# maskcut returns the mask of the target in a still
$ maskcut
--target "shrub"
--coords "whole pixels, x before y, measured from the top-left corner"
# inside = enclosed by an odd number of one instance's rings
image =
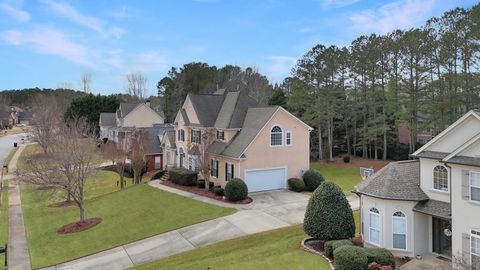
[[[163,170],[161,171],[160,171],[154,174],[151,178],[151,180],[158,179],[160,179],[165,173],[165,171]]]
[[[306,188],[309,191],[313,191],[324,182],[324,179],[320,172],[310,169],[312,170],[308,170],[304,173],[303,178]]]
[[[390,251],[384,248],[365,248],[365,251],[367,255],[368,259],[368,263],[376,262],[377,264],[384,265],[388,265],[393,267],[391,268],[395,268],[396,263],[394,257]]]
[[[344,163],[349,163],[351,158],[349,155],[345,155],[344,157],[343,155],[343,159]]]
[[[248,195],[248,188],[243,180],[242,180],[238,178],[234,178],[234,179],[228,181],[225,187],[225,195],[228,200],[233,201],[238,201],[246,199]]]
[[[298,178],[291,178],[287,180],[289,188],[289,189],[293,190],[291,191],[301,192],[306,190],[306,188],[305,184],[303,180]]]
[[[182,168],[178,169],[172,169],[169,171],[170,179],[173,183],[185,186],[192,186],[196,184],[197,177],[197,173],[193,171],[190,171],[186,169]]]
[[[350,206],[343,192],[335,183],[329,182],[325,182],[317,189],[316,189],[309,200],[305,214],[304,223],[304,231],[312,237],[322,240],[327,240],[349,239],[353,237],[355,232],[355,226],[353,214]]]
[[[325,256],[332,259],[333,257],[333,253],[338,247],[349,245],[347,246],[352,246],[353,244],[350,240],[344,239],[342,240],[333,240],[325,242],[324,246],[324,250]]]
[[[334,260],[335,264],[335,270],[364,270],[368,268],[368,260],[367,255],[364,249],[360,247],[354,246],[343,246],[336,249],[333,253]]]
[[[223,196],[224,194],[224,189],[220,186],[214,186],[213,189],[213,193],[219,196]]]

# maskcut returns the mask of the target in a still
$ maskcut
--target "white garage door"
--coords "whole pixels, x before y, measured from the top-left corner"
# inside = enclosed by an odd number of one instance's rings
[[[285,168],[275,169],[260,170],[248,171],[246,172],[245,181],[248,187],[249,192],[264,191],[269,190],[282,189],[286,188],[285,179]]]

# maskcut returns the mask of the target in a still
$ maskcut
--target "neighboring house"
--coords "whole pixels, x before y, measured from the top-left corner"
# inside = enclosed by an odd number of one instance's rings
[[[164,169],[163,162],[163,151],[161,143],[165,134],[170,131],[174,131],[174,125],[170,124],[154,124],[153,127],[145,128],[148,134],[148,144],[147,149],[145,153],[145,158],[147,172],[148,171]]]
[[[23,111],[18,112],[18,123],[24,125],[29,125],[31,121],[32,117],[32,113],[28,111]]]
[[[395,162],[391,163],[358,185],[355,192],[361,196],[361,216],[362,232],[366,245],[381,246],[389,249],[397,255],[406,256],[433,254],[453,259],[454,268],[460,268],[454,264],[460,260],[472,264],[472,269],[480,269],[480,111],[470,111],[411,155],[417,160]]]
[[[175,120],[175,132],[168,131],[163,138],[164,152],[164,163],[166,167],[181,167],[200,172],[202,167],[207,166],[210,173],[210,180],[217,185],[225,186],[227,180],[237,177],[243,179],[251,192],[286,188],[287,179],[293,177],[301,177],[304,171],[309,170],[309,138],[312,128],[279,106],[261,106],[252,98],[239,92],[220,92],[212,94],[189,94],[177,114]],[[206,134],[213,134],[214,138],[213,142],[207,145],[204,139]],[[203,147],[208,154],[210,160],[201,160],[204,152]]]

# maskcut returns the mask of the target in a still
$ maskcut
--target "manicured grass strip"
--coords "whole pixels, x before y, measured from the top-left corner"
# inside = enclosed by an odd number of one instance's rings
[[[5,180],[3,182],[2,197],[1,201],[0,218],[0,246],[4,246],[8,239],[8,182],[9,181]],[[1,254],[0,255],[0,269],[5,269],[4,264],[5,258],[5,254],[3,253]]]
[[[34,268],[38,268],[66,261],[155,235],[193,224],[233,213],[235,210],[211,205],[159,190],[144,184],[131,186],[123,190],[100,196],[86,201],[86,217],[101,217],[103,222],[90,230],[68,235],[59,235],[55,232],[61,226],[78,220],[78,208],[74,207],[56,209],[47,207],[51,202],[49,192],[42,192],[25,187],[22,191],[22,203],[27,230],[31,261]],[[96,194],[104,193],[106,189],[97,187],[96,191],[104,190]]]
[[[23,151],[20,155],[18,159],[17,165],[17,169],[20,171],[22,171],[26,169],[27,167],[27,161],[30,156],[34,154],[39,153],[42,151],[41,147],[37,144],[30,144],[25,147]]]
[[[161,269],[175,270],[186,269],[226,269],[233,270],[266,269],[287,270],[316,269],[325,270],[330,269],[326,260],[319,256],[303,251],[300,247],[301,242],[306,236],[301,225],[256,234],[227,241],[176,255],[150,263],[133,268],[145,270],[150,269],[154,270]]]
[[[322,164],[317,162],[313,162],[309,165],[311,169],[315,169],[321,172],[321,173],[327,181],[333,182],[340,186],[340,187],[347,196],[352,195],[351,191],[353,191],[355,186],[360,183],[361,179],[359,172],[359,168],[355,167],[336,164],[327,164],[329,163]]]

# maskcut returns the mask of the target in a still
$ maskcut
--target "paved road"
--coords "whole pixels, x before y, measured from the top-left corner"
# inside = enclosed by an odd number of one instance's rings
[[[284,190],[254,193],[250,195],[253,199],[253,203],[246,205],[233,205],[213,200],[162,185],[156,180],[148,183],[154,187],[198,200],[222,206],[235,207],[238,211],[234,214],[182,228],[145,239],[102,252],[48,268],[49,270],[78,269],[123,269],[169,256],[222,241],[256,233],[303,223],[303,219],[309,196]],[[353,197],[348,197],[353,210],[358,209],[358,201]]]
[[[21,142],[21,138],[26,134],[17,134],[13,135],[9,135],[4,137],[0,137],[0,166],[4,161],[9,154],[12,149],[13,151],[13,143],[16,142]]]

